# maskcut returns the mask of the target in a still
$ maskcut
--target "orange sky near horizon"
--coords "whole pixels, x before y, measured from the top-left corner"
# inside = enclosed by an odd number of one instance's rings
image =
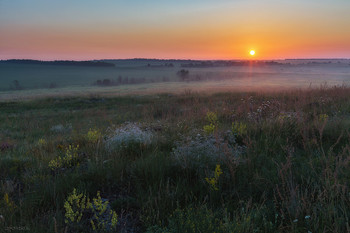
[[[58,19],[45,21],[39,17],[28,14],[24,17],[33,17],[26,21],[17,21],[8,16],[3,16],[7,23],[2,23],[0,15],[0,59],[25,58],[48,60],[62,59],[75,60],[122,58],[199,59],[251,59],[249,52],[253,48],[256,52],[254,59],[314,58],[350,58],[350,37],[348,8],[335,6],[326,1],[322,4],[295,4],[289,3],[269,5],[254,0],[249,4],[243,2],[237,5],[225,4],[215,7],[209,6],[187,12],[173,12],[165,7],[158,18],[147,14],[135,17],[131,16],[113,18],[113,14],[107,11],[105,16],[94,16],[88,17],[88,12],[82,13],[82,20],[71,12],[66,13],[70,17],[64,18],[58,13],[54,14]]]

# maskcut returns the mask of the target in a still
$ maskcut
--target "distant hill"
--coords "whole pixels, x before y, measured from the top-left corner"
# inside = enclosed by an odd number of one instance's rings
[[[116,66],[114,64],[102,61],[71,61],[67,60],[57,61],[45,61],[26,59],[12,59],[10,60],[4,60],[0,61],[0,63],[22,64],[35,65],[45,65],[64,66],[75,66],[94,67],[112,67]]]

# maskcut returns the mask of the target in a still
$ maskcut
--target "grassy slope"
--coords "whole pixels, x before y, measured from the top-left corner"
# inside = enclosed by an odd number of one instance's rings
[[[0,103],[0,175],[1,181],[0,228],[26,226],[33,232],[49,232],[62,231],[68,225],[68,232],[77,232],[81,228],[64,223],[64,202],[74,188],[93,197],[99,190],[102,197],[108,199],[119,218],[118,231],[183,232],[296,232],[345,232],[350,230],[348,222],[350,212],[349,179],[349,153],[350,103],[347,88],[335,88],[324,90],[310,90],[279,93],[222,93],[210,95],[191,93],[173,96],[165,95],[152,95],[144,97],[83,98],[54,98],[20,102]],[[224,158],[212,162],[185,166],[187,161],[174,158],[173,149],[179,146],[190,147],[190,142],[197,134],[206,135],[202,128],[209,124],[206,118],[207,111],[215,112],[218,117],[213,136],[217,141],[231,130],[233,122],[248,126],[246,130],[234,131],[236,142],[229,146],[246,148],[238,157],[226,152]],[[116,150],[107,150],[103,137],[110,135],[110,130],[126,122],[138,122],[155,136],[152,143],[147,145],[131,144]],[[79,145],[79,165],[56,170],[49,169],[48,163],[61,154],[68,145]],[[223,174],[219,176],[216,190],[204,180],[214,176],[214,170],[217,164],[221,165]],[[90,128],[98,129],[103,135],[98,142],[90,142],[86,136]],[[64,129],[52,131],[51,127],[62,124]],[[44,139],[46,143],[39,145],[39,139]],[[90,223],[85,223],[84,231],[88,229]],[[216,143],[220,148],[228,144]]]

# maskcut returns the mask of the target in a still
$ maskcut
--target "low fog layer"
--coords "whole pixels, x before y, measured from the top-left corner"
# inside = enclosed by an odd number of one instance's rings
[[[51,62],[25,61],[0,61],[0,92],[1,96],[14,92],[18,95],[22,92],[27,92],[35,90],[47,93],[51,92],[56,93],[66,90],[84,90],[97,93],[104,92],[117,92],[121,94],[140,92],[167,91],[190,89],[212,89],[224,90],[237,89],[241,90],[260,89],[269,89],[300,88],[327,84],[329,86],[350,84],[350,60],[291,60],[269,61],[202,61],[180,60],[158,60],[135,59],[131,60],[110,60],[83,62]]]

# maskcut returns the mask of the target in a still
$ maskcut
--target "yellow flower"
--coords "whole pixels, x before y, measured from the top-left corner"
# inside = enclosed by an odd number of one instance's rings
[[[117,216],[116,212],[110,209],[108,201],[103,201],[99,191],[97,193],[97,197],[93,199],[91,203],[90,200],[84,193],[78,193],[75,188],[71,195],[70,194],[64,204],[65,212],[65,223],[70,224],[74,223],[78,223],[83,220],[87,220],[90,221],[91,227],[94,232],[98,232],[105,231],[108,225],[115,230],[118,222]],[[109,211],[106,210],[109,209]]]
[[[118,221],[117,219],[117,215],[115,211],[111,210],[107,213],[106,211],[108,207],[109,203],[108,201],[103,201],[100,195],[100,194],[99,190],[97,193],[97,197],[93,199],[93,206],[92,210],[94,214],[94,220],[91,220],[92,227],[96,229],[105,229],[106,225],[107,224],[111,223],[111,226],[114,230],[116,226]],[[108,220],[109,218],[110,222],[102,217],[106,215],[107,214],[108,216]]]
[[[217,128],[218,122],[218,118],[216,113],[212,112],[209,111],[206,116],[206,118],[209,123],[209,124],[204,126],[203,128],[206,133],[209,134],[214,133],[214,132]]]
[[[213,190],[219,190],[217,186],[218,181],[221,174],[223,174],[222,170],[221,169],[220,165],[216,165],[215,171],[214,173],[214,177],[210,178],[205,178],[206,181],[210,186]]]
[[[213,124],[217,123],[218,119],[217,114],[213,112],[209,112],[211,111],[207,112],[207,113],[206,117],[209,122]]]
[[[217,178],[217,180],[222,173],[223,173],[221,169],[220,165],[217,165],[215,169],[215,178]]]
[[[233,122],[232,125],[232,132],[237,135],[242,136],[247,134],[247,125],[243,123],[239,122]]]
[[[76,223],[80,222],[83,216],[83,214],[87,209],[91,208],[91,204],[89,198],[87,198],[85,194],[82,193],[78,194],[76,190],[77,189],[74,189],[72,194],[69,196],[64,204],[64,207],[66,211],[65,216],[66,217],[65,222],[67,223],[72,222],[72,223],[76,222]]]
[[[50,161],[48,166],[53,170],[55,170],[59,168],[76,166],[79,164],[77,163],[78,155],[79,145],[75,146],[69,145],[67,149],[66,150],[65,155],[56,157]]]
[[[116,212],[111,210],[110,213],[112,216],[111,222],[111,226],[114,228],[118,225],[117,224],[118,221]]]
[[[216,125],[211,124],[210,125],[206,125],[203,127],[204,131],[208,134],[214,133],[216,127],[214,126]]]
[[[43,146],[47,144],[46,140],[41,138],[41,139],[38,140],[38,144],[39,146]]]
[[[326,114],[320,114],[319,117],[319,121],[324,122],[328,120],[329,116]]]
[[[101,132],[98,130],[89,129],[88,134],[87,132],[86,137],[87,141],[94,143],[98,142],[101,137]]]
[[[10,210],[13,211],[15,208],[16,210],[16,206],[15,204],[10,198],[8,194],[9,193],[5,193],[3,199],[4,202],[6,207]]]

